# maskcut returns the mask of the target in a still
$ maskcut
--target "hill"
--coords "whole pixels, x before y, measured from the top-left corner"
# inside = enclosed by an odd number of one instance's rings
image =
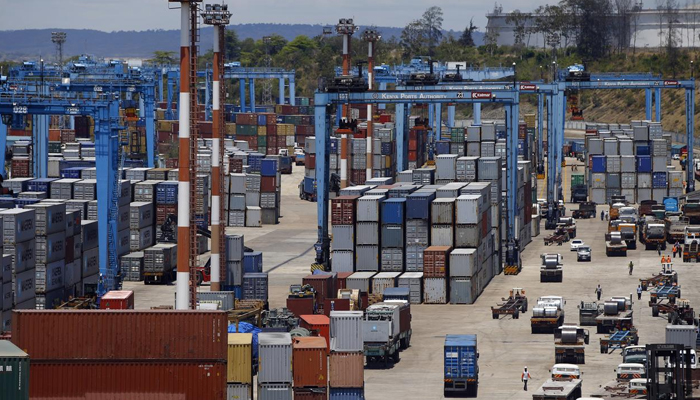
[[[108,32],[93,30],[70,30],[64,30],[67,34],[67,40],[64,46],[64,55],[89,54],[106,58],[149,58],[156,50],[171,51],[178,51],[179,31],[173,30],[123,31]],[[55,56],[55,48],[50,39],[53,29],[29,29],[27,30],[16,30],[0,31],[0,61],[17,61],[42,57],[52,60]],[[320,35],[324,25],[296,24],[256,24],[231,25],[228,29],[235,29],[240,39],[250,38],[257,40],[267,35],[279,34],[289,41],[300,35],[312,37]],[[213,27],[202,28],[200,49],[208,49],[212,47],[213,39]],[[385,39],[393,37],[399,38],[403,28],[391,27],[377,27]],[[480,45],[483,41],[483,33],[475,32],[475,41]],[[451,34],[457,38],[462,33],[453,31],[446,31],[445,35]]]

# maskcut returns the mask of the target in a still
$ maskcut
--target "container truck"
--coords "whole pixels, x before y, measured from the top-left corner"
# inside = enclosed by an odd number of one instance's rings
[[[663,250],[666,246],[666,229],[665,225],[662,221],[654,219],[647,219],[642,226],[640,240],[645,246],[645,250],[656,250],[660,245]]]
[[[559,254],[541,254],[542,263],[540,273],[540,282],[563,282],[563,269],[562,263],[563,257]]]
[[[619,231],[623,240],[624,240],[627,245],[628,249],[632,250],[636,249],[637,235],[637,225],[634,223],[620,223],[618,226]]]
[[[587,302],[581,301],[579,307],[579,325],[584,326],[596,326],[596,319],[602,312],[599,306],[596,302]]]
[[[620,232],[611,232],[606,234],[606,256],[621,256],[626,257],[627,253],[627,243],[623,240]]]
[[[622,328],[631,327],[633,324],[633,313],[631,309],[631,303],[625,302],[629,299],[616,297],[608,300],[603,303],[603,312],[599,315],[596,318],[597,333],[608,333],[618,328]]]
[[[555,363],[585,364],[585,347],[589,342],[589,333],[586,329],[573,325],[566,324],[555,330],[554,336],[555,358]]]
[[[460,395],[464,396],[477,397],[479,378],[478,379],[479,370],[478,361],[479,355],[477,347],[477,335],[472,334],[470,335],[446,335],[444,346],[444,397],[449,397],[452,395]]]
[[[652,211],[652,207],[657,204],[657,201],[653,200],[643,200],[640,204],[638,210],[638,214],[640,218],[644,216],[651,215],[653,215]]]
[[[375,361],[383,360],[384,366],[387,367],[390,357],[395,363],[399,361],[399,351],[405,346],[407,347],[410,340],[410,304],[405,301],[392,300],[388,302],[374,304],[368,307],[364,316],[362,326],[362,330],[364,345],[364,354],[368,363]],[[402,319],[408,319],[408,324],[402,324]]]
[[[621,207],[619,210],[619,215],[618,219],[619,219],[624,222],[635,224],[636,224],[638,218],[637,211],[634,207],[626,206],[625,207]]]
[[[642,345],[633,345],[624,348],[622,352],[623,363],[640,363],[646,365],[647,356],[646,351],[646,346]]]
[[[573,379],[569,381],[555,380],[549,379],[538,389],[533,393],[532,398],[534,400],[578,400],[582,395],[581,387],[583,382],[579,379]]]
[[[584,200],[585,201],[579,202],[579,206],[578,210],[574,210],[572,213],[572,217],[576,219],[582,219],[595,218],[596,214],[596,203],[592,202],[588,202]]]
[[[667,215],[665,221],[667,242],[671,244],[680,243],[684,242],[685,236],[685,227],[689,225],[689,221],[686,217],[678,215]]]
[[[610,220],[618,219],[619,217],[620,208],[624,207],[627,205],[625,203],[617,202],[615,202],[609,206],[609,216]]]
[[[552,380],[559,381],[563,380],[566,381],[574,379],[581,379],[581,373],[580,369],[578,365],[572,364],[558,363],[553,366],[550,371]]]
[[[693,226],[689,225],[685,227],[683,250],[683,261],[688,262],[692,260],[697,262],[700,261],[700,257],[698,255],[700,244],[700,226]]]
[[[688,218],[690,224],[700,224],[700,203],[686,203],[682,208],[683,215]]]
[[[545,296],[538,298],[536,306],[532,309],[533,314],[531,318],[531,331],[533,334],[538,333],[554,333],[558,327],[563,324],[565,315],[564,310],[565,300],[560,296]]]

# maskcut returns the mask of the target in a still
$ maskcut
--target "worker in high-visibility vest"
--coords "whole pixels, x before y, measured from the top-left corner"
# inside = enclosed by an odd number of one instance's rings
[[[531,376],[529,372],[528,371],[527,366],[525,366],[523,371],[521,375],[521,379],[524,384],[524,391],[527,391],[527,388],[528,380],[532,379],[531,378]]]

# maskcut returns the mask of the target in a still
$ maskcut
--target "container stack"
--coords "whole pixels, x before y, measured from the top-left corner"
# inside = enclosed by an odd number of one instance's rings
[[[246,174],[246,205],[245,226],[250,227],[260,227],[262,224],[262,218],[260,204],[261,175],[252,173],[254,174]],[[257,162],[259,163],[261,159]]]
[[[244,267],[244,235],[225,234],[226,248],[226,253],[223,258],[226,262],[226,278],[224,284],[224,289],[237,292],[237,298],[241,298],[241,287],[243,283]],[[260,254],[259,261],[259,268],[251,268],[250,272],[258,273],[262,272],[262,254]]]
[[[431,204],[431,220],[432,224],[431,228],[430,243],[433,246],[443,246],[454,247],[454,232],[455,198],[449,197],[451,198],[444,197],[446,198],[436,198]]]
[[[206,230],[209,229],[210,215],[209,211],[210,207],[210,175],[204,174],[198,174],[195,191],[196,191],[195,213],[195,221],[198,227]],[[201,242],[199,246],[201,252],[202,244],[206,245],[207,241]]]
[[[177,244],[171,243],[159,243],[144,250],[144,278],[145,282],[151,282],[159,280],[160,276],[165,277],[173,275],[177,265]]]
[[[355,185],[363,185],[366,180],[367,152],[367,141],[363,138],[355,138],[349,139],[350,151],[350,160],[348,160],[348,164],[351,168],[349,176],[351,182]]]
[[[243,277],[242,294],[242,299],[247,300],[258,300],[267,303],[268,301],[268,273],[260,272],[256,273],[244,273]]]
[[[155,231],[154,227],[155,221],[155,216],[154,203],[150,202],[132,202],[130,205],[130,220],[129,224],[130,232],[130,252],[142,252],[145,248],[155,245]]]
[[[372,154],[372,177],[393,177],[395,174],[395,163],[396,159],[395,154],[395,141],[393,124],[385,124],[383,125],[375,123],[373,126],[374,130]]]
[[[292,370],[293,366],[292,361],[293,354],[292,343],[292,339],[289,333],[275,332],[263,332],[258,335],[259,348],[258,349],[258,399],[293,399],[293,377]]]
[[[36,309],[36,267],[35,210],[11,209],[0,211],[3,223],[3,254],[12,256],[12,278],[14,294],[13,309]]]
[[[4,253],[0,259],[0,308],[2,309],[0,312],[0,332],[8,331],[11,326],[11,315],[14,302],[13,273],[12,256]]]
[[[482,126],[470,126],[466,128],[466,147],[465,145],[466,156],[471,157],[477,157],[481,155],[481,136]],[[484,127],[485,130],[489,128]]]
[[[65,298],[64,289],[65,266],[67,254],[73,252],[73,247],[68,251],[66,240],[66,215],[64,203],[39,203],[25,206],[25,210],[33,209],[35,217],[34,225],[35,231],[36,289],[36,309],[52,309],[61,304]],[[68,255],[72,262],[72,253]]]
[[[385,199],[385,195],[371,195],[362,197],[357,200],[356,231],[355,263],[356,271],[371,271],[375,272],[379,271],[380,259],[379,260],[380,238],[380,227],[381,209],[382,203]]]
[[[354,257],[356,204],[359,196],[341,196],[331,200],[332,250],[333,248],[332,259],[333,257],[332,270],[335,272],[354,272],[355,259]]]
[[[454,127],[449,129],[450,137],[450,153],[455,155],[462,156],[466,154],[466,129],[463,127]]]
[[[330,311],[330,324],[331,350],[329,360],[329,399],[340,398],[363,398],[364,392],[364,345],[362,333],[362,327],[363,311]]]
[[[436,196],[435,191],[429,190],[426,191],[420,190],[407,196],[406,201],[406,241],[405,270],[408,272],[423,272],[423,252],[429,246],[430,242],[431,221],[430,217],[431,205]]]
[[[250,333],[228,333],[227,358],[227,399],[231,399],[252,400],[253,396],[253,335]]]
[[[405,215],[406,198],[390,198],[383,201],[381,205],[382,214],[381,241],[381,257],[380,270],[383,272],[403,272],[404,268],[404,253],[405,243],[404,232],[406,232]]]
[[[245,227],[246,196],[246,174],[242,173],[232,173],[226,177],[229,182],[225,186],[227,189],[227,195],[228,199],[227,203],[228,207],[228,215],[227,226],[234,227]]]
[[[261,198],[260,203],[262,224],[275,224],[279,223],[279,207],[281,175],[279,173],[277,159],[266,159],[261,160],[261,175],[260,194]],[[267,125],[269,127],[275,125]]]
[[[83,220],[80,227],[82,246],[82,272],[81,270],[82,280],[80,288],[81,295],[86,295],[96,293],[97,285],[99,277],[98,222],[89,220]]]
[[[316,183],[315,179],[316,173],[316,138],[313,136],[306,138],[304,146],[304,160],[305,170],[303,188],[303,192],[309,195],[315,195],[316,191]],[[337,140],[335,142],[331,137],[331,142],[329,160],[329,174],[335,173],[338,174],[340,163],[338,155],[339,153],[340,147]]]
[[[293,337],[293,386],[294,398],[327,398],[328,370],[328,345],[325,338],[321,336],[311,336],[307,337]]]
[[[424,126],[414,126],[409,130],[408,141],[408,169],[413,170],[422,167],[426,160],[426,152],[427,132]],[[417,120],[413,119],[414,123]]]
[[[452,246],[434,245],[427,248],[424,252],[423,289],[423,302],[427,304],[447,304],[449,297],[449,255],[452,250]]]

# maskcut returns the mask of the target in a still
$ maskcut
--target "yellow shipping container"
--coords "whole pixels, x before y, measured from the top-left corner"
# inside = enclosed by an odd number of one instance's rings
[[[252,334],[248,333],[228,333],[227,360],[227,382],[232,383],[239,383],[252,385],[253,381],[252,342]]]
[[[282,106],[280,105],[276,105],[275,108],[275,113],[277,114],[281,114],[282,112]]]
[[[536,115],[534,114],[526,114],[522,117],[524,117],[524,121],[527,127],[530,128],[535,128],[536,126]]]
[[[156,119],[161,120],[165,120],[165,110],[163,109],[157,109],[156,112]]]
[[[267,136],[267,131],[266,126],[258,126],[257,131],[257,136]]]
[[[159,131],[168,132],[172,132],[173,126],[173,121],[165,120],[160,120],[158,121],[157,130]]]
[[[235,135],[236,133],[236,124],[234,123],[226,123],[226,133],[230,135]]]

